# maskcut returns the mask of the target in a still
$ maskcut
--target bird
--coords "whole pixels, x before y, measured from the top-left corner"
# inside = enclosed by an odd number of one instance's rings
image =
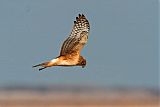
[[[58,66],[81,66],[83,69],[86,65],[86,59],[82,56],[81,55],[81,51],[85,45],[87,43],[90,29],[90,25],[88,20],[87,19],[84,14],[79,14],[74,22],[73,27],[69,36],[68,37],[63,43],[61,47],[60,54],[59,56],[49,61],[43,62],[43,63],[32,66],[33,68],[36,67],[42,67],[38,69],[40,70],[39,71],[49,67]]]

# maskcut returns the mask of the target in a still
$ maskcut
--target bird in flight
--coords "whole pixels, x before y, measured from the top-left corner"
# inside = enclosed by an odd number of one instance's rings
[[[74,24],[71,33],[68,38],[64,41],[62,46],[61,48],[60,55],[57,57],[49,61],[33,66],[33,67],[37,67],[40,66],[39,70],[46,69],[44,68],[55,66],[82,66],[80,67],[84,68],[86,64],[86,59],[82,56],[80,54],[82,49],[87,42],[90,28],[89,22],[83,14],[79,14],[79,15],[80,16],[76,17],[76,21],[74,21]]]

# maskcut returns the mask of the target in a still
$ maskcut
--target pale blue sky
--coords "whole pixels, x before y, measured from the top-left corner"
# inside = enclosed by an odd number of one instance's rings
[[[121,86],[144,87],[158,87],[158,0],[78,0],[80,1],[74,0],[0,0],[0,68],[1,66],[0,74],[0,86],[9,85],[25,84],[38,85],[52,85],[56,84],[63,85],[81,85],[112,86]],[[49,60],[58,56],[63,41],[70,33],[75,17],[80,13],[84,13],[90,22],[91,30],[88,43],[83,50],[82,54],[87,60],[87,66],[83,69],[80,67],[52,67],[39,72],[38,69],[33,69],[32,65],[40,63]]]

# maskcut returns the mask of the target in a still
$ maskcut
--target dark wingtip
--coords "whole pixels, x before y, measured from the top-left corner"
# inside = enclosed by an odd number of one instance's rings
[[[79,17],[81,17],[81,14],[79,14]]]
[[[76,23],[76,21],[73,22]]]
[[[78,17],[76,17],[76,20],[78,20]]]

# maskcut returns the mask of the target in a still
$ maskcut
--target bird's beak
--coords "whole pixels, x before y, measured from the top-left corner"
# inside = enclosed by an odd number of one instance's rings
[[[87,65],[82,65],[82,69],[83,68]]]

